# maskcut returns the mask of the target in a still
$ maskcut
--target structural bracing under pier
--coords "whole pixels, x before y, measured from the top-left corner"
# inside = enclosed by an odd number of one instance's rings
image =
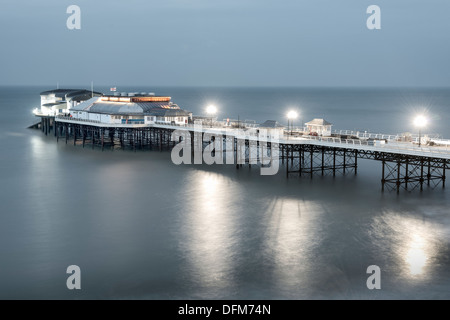
[[[424,186],[434,188],[440,185],[445,189],[446,171],[448,168],[447,159],[439,159],[419,157],[415,157],[400,155],[393,158],[382,158],[382,190],[386,190],[390,191],[395,190],[398,192],[402,189],[406,190],[410,190],[418,189],[423,190]]]
[[[113,149],[149,150],[154,149],[160,150],[169,149],[175,145],[175,141],[171,141],[171,134],[173,130],[146,127],[138,128],[125,128],[103,127],[93,126],[78,124],[64,123],[56,122],[55,132],[58,142],[62,137],[67,144],[69,140],[73,140],[74,145],[81,144],[84,148],[86,144],[90,144],[92,148],[99,147],[103,150],[106,148]]]
[[[304,144],[302,145],[292,145],[286,144],[282,146],[283,154],[283,159],[286,163],[286,176],[295,175],[301,176],[306,175],[312,178],[314,174],[319,175],[336,175],[336,173],[344,174],[351,173],[357,173],[357,161],[358,155],[357,150]]]

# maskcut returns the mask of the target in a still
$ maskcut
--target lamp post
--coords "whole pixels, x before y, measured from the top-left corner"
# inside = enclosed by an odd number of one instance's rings
[[[297,112],[292,110],[287,113],[288,123],[288,133],[289,131],[289,119],[290,121],[290,135],[292,135],[293,120],[298,116]],[[289,139],[289,136],[288,137]]]
[[[209,107],[208,105],[206,109],[207,115],[208,113],[211,117],[210,122],[210,126],[212,129],[212,119],[214,114],[216,114],[217,110],[217,108],[213,105],[209,105]]]
[[[425,126],[426,126],[428,122],[427,118],[426,118],[422,115],[418,115],[414,120],[414,125],[419,128],[419,147],[421,147],[421,129]]]

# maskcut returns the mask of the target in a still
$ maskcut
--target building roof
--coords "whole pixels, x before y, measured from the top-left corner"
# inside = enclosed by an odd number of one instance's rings
[[[151,110],[150,111],[148,114],[153,116],[170,117],[176,117],[189,116],[190,114],[189,112],[181,109],[169,109],[159,108],[155,108]]]
[[[261,128],[283,128],[286,126],[282,125],[275,120],[268,120],[258,126]]]
[[[52,107],[58,105],[64,105],[67,103],[63,101],[58,101],[53,103],[48,103],[41,105],[44,107]]]
[[[306,123],[306,125],[319,126],[325,126],[332,125],[332,124],[323,119],[320,119],[316,118],[311,121]]]
[[[94,103],[87,111],[95,113],[110,114],[135,114],[135,113],[139,114],[143,113],[143,109],[138,106],[137,104],[133,103],[109,103],[102,102],[98,103]]]
[[[92,97],[92,98],[82,102],[81,103],[77,105],[72,107],[71,110],[76,111],[88,111],[88,110],[93,104],[99,100],[99,97]]]
[[[93,92],[89,90],[81,89],[56,89],[52,90],[46,91],[40,93],[41,96],[54,95],[57,97],[64,98],[69,101],[73,100],[78,101],[86,100],[92,97],[92,93],[96,96],[102,96],[103,94],[99,92]]]
[[[180,109],[178,105],[165,102],[117,102],[103,101],[98,97],[94,97],[71,108],[71,111],[84,111],[96,113],[115,115],[148,115],[169,117],[182,116],[189,116],[189,112]]]
[[[60,96],[64,96],[69,93],[80,91],[84,91],[84,89],[53,89],[55,90],[51,90],[45,91],[40,93],[41,97],[43,95],[47,95],[54,94]]]
[[[84,101],[89,99],[93,97],[94,96],[102,96],[103,94],[99,92],[94,92],[86,90],[82,90],[84,91],[79,91],[66,94],[65,99],[65,100],[70,101]]]

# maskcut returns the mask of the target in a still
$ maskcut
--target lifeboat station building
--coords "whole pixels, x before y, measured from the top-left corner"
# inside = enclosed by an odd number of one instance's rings
[[[71,108],[93,97],[98,97],[104,95],[99,92],[95,92],[82,89],[54,89],[56,90],[45,91],[40,93],[41,101],[40,109],[36,108],[34,112],[36,115],[47,116],[54,116],[68,113]]]
[[[92,122],[110,125],[147,125],[156,124],[179,125],[187,125],[192,119],[192,113],[181,109],[178,105],[171,102],[171,97],[164,96],[142,95],[137,96],[133,95],[127,96],[108,96],[94,97],[71,108],[69,116],[70,120]]]

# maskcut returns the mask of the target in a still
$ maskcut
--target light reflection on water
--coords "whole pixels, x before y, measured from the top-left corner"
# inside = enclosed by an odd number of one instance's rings
[[[311,274],[314,263],[310,260],[314,255],[313,250],[320,241],[319,235],[321,231],[320,218],[323,213],[319,209],[318,204],[308,201],[298,199],[286,198],[275,198],[271,203],[266,212],[268,217],[265,221],[266,228],[265,237],[265,254],[272,257],[275,266],[274,271],[279,290],[283,290],[290,287],[297,287],[299,288],[307,286],[308,279]]]
[[[190,194],[195,195],[195,199],[187,200],[188,205],[185,209],[182,226],[185,241],[182,245],[187,252],[188,260],[191,265],[190,269],[195,280],[201,287],[211,287],[219,291],[233,283],[233,266],[234,251],[238,246],[238,237],[236,233],[238,228],[234,213],[230,205],[234,196],[238,194],[239,190],[229,188],[230,181],[225,177],[214,173],[196,171],[192,178]]]
[[[410,248],[407,252],[405,261],[409,264],[410,274],[414,276],[416,275],[420,275],[424,273],[424,268],[427,262],[429,252],[424,248],[426,244],[423,238],[417,235],[414,235],[413,239],[410,244]]]
[[[386,211],[383,215],[375,217],[373,220],[372,227],[374,231],[373,236],[374,243],[380,247],[385,254],[393,258],[393,265],[396,265],[396,271],[400,277],[407,279],[418,281],[428,280],[435,271],[429,261],[435,261],[438,255],[448,249],[448,241],[442,229],[442,225],[434,222],[427,218],[414,215],[409,215],[405,212],[398,212]]]

